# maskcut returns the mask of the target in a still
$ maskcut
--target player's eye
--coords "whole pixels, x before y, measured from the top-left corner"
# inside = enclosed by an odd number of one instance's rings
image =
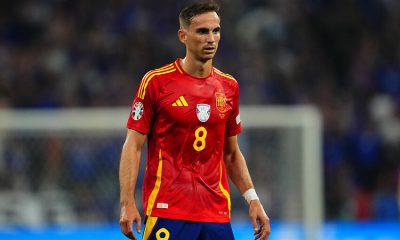
[[[205,28],[199,28],[198,30],[197,28],[197,33],[202,34],[208,34],[209,30]]]
[[[214,35],[216,33],[218,33],[220,32],[220,28],[218,27],[219,28],[215,28],[213,31]]]

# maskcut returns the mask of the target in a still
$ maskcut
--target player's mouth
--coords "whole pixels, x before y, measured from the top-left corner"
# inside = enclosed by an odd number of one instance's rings
[[[214,53],[216,49],[215,47],[205,47],[204,50],[206,53]]]

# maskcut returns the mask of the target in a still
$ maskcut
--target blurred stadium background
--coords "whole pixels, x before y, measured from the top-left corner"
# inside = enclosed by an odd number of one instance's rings
[[[218,68],[235,76],[241,86],[241,107],[250,107],[255,105],[292,107],[310,105],[319,111],[322,119],[321,152],[323,198],[320,204],[323,208],[323,223],[318,239],[366,239],[389,240],[400,239],[400,16],[400,0],[222,0],[222,39],[215,63]],[[134,92],[140,79],[149,69],[163,65],[183,55],[184,49],[176,39],[177,16],[180,9],[190,1],[171,1],[117,0],[113,1],[65,0],[2,0],[0,4],[0,91],[1,125],[6,127],[11,111],[33,113],[51,118],[59,110],[85,109],[89,112],[100,110],[103,114],[91,116],[92,122],[102,122],[105,109],[125,108],[127,117]],[[123,121],[110,132],[94,130],[87,119],[88,129],[72,129],[60,132],[50,128],[32,130],[33,123],[26,116],[25,126],[20,129],[2,129],[0,136],[0,239],[124,239],[118,229],[118,183],[117,174],[119,155],[124,136]],[[304,237],[302,225],[304,211],[295,194],[303,194],[300,183],[304,173],[293,171],[299,168],[299,161],[287,162],[299,149],[295,147],[302,142],[296,131],[271,129],[254,131],[249,129],[240,137],[243,148],[247,153],[251,172],[273,222],[273,239],[300,239]],[[252,235],[247,220],[245,203],[233,190],[233,209],[235,233],[238,239],[251,239]],[[292,171],[283,182],[273,174],[283,171]],[[282,199],[290,205],[280,205]]]

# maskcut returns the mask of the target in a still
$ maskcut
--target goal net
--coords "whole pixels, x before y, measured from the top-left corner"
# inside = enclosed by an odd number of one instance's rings
[[[129,112],[129,108],[90,108],[84,109],[38,110],[0,110],[0,225],[7,224],[29,226],[81,224],[90,223],[115,223],[119,216],[119,193],[118,172],[120,152],[126,133],[125,125]],[[321,121],[318,111],[309,106],[286,107],[244,106],[241,109],[243,132],[239,137],[241,149],[246,158],[257,191],[271,219],[281,222],[296,222],[304,226],[304,239],[312,239],[322,220],[321,133]],[[248,207],[234,186],[232,186],[232,213],[233,221],[248,220]],[[144,170],[144,161],[142,161],[138,182],[137,197],[139,201]]]

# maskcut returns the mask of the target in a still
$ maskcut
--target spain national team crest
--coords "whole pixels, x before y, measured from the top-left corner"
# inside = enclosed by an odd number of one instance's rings
[[[133,121],[134,120],[138,120],[142,117],[144,109],[144,107],[142,103],[140,102],[136,102],[133,107],[131,112],[132,116]]]
[[[223,113],[227,111],[226,97],[224,93],[222,92],[217,92],[215,93],[216,101],[216,107],[219,112]]]
[[[209,119],[210,115],[210,105],[208,104],[197,104],[196,111],[197,116],[198,118],[201,122],[205,122]]]

